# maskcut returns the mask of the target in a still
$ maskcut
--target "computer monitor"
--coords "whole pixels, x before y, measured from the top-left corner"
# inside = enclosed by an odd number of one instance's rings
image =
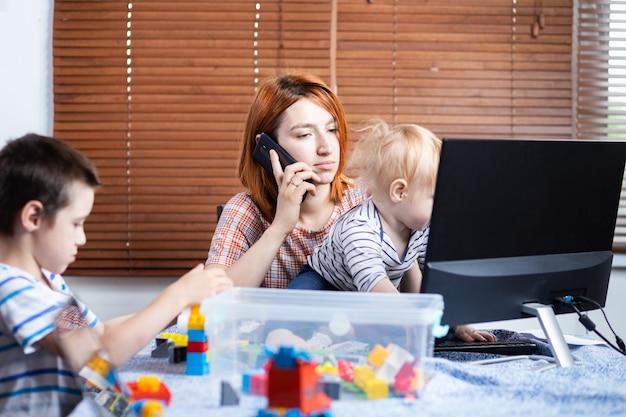
[[[504,139],[443,139],[421,292],[443,294],[445,304],[442,322],[450,325],[514,319],[537,315],[559,366],[569,366],[574,362],[553,314],[574,312],[570,307],[556,301],[560,296],[588,297],[604,307],[612,264],[612,246],[626,157],[626,143],[609,141]],[[582,311],[598,308],[594,304],[580,303],[578,307]]]

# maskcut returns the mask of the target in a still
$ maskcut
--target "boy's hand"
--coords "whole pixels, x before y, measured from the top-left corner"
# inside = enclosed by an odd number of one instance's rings
[[[223,269],[217,268],[211,268],[205,269],[203,264],[199,264],[179,279],[184,285],[185,294],[189,300],[188,305],[201,303],[203,299],[213,296],[223,291],[233,287],[233,281],[228,277]]]

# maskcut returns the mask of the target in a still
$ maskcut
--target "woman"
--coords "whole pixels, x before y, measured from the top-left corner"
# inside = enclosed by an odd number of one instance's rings
[[[238,169],[241,182],[249,190],[232,197],[224,208],[214,234],[205,267],[224,269],[236,286],[284,288],[296,277],[315,247],[320,245],[333,224],[340,215],[367,198],[365,189],[354,185],[343,173],[349,141],[349,131],[343,107],[337,96],[318,77],[302,74],[289,74],[268,79],[260,87],[252,103],[247,117],[243,146]],[[297,162],[282,169],[276,151],[270,151],[273,174],[267,173],[252,155],[259,136],[263,131],[275,139]],[[471,326],[458,326],[456,336],[465,341],[483,341],[496,339],[489,332],[476,332]],[[276,337],[283,341],[292,337],[281,333]]]
[[[366,190],[355,186],[342,172],[349,143],[349,131],[343,107],[338,97],[317,77],[305,74],[291,74],[270,78],[261,85],[251,105],[246,122],[243,147],[238,168],[240,180],[249,191],[235,195],[225,206],[214,234],[206,265],[226,270],[236,286],[285,288],[306,262],[307,257],[322,240],[339,215],[366,199]],[[274,175],[265,171],[252,155],[259,135],[263,132],[267,133],[298,161],[282,169],[275,151],[270,151]]]

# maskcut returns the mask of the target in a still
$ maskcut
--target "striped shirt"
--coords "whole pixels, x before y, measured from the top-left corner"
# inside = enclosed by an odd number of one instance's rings
[[[61,276],[42,270],[53,290],[25,271],[0,263],[0,408],[2,416],[65,416],[82,400],[82,394],[76,383],[74,374],[61,358],[42,348],[37,342],[54,330],[56,315],[60,310],[72,297],[72,293]],[[75,300],[85,321],[93,328],[99,320],[85,305]]]
[[[370,198],[362,204],[355,207],[337,220],[322,244],[317,248],[307,261],[310,267],[340,290],[368,292],[382,279],[388,277],[394,286],[398,288],[404,273],[411,268],[417,259],[421,269],[424,265],[428,235],[428,227],[423,231],[413,230],[404,254],[399,256],[390,238],[383,230],[380,214]]]
[[[253,244],[257,242],[264,232],[271,225],[264,218],[258,208],[251,199],[248,191],[234,196],[225,206],[213,236],[206,264],[218,264],[228,267],[235,263]],[[286,288],[290,281],[296,277],[302,265],[306,263],[307,256],[311,254],[314,248],[321,243],[333,224],[341,214],[365,200],[366,192],[364,188],[354,187],[348,189],[340,203],[336,205],[332,214],[326,223],[321,229],[314,231],[308,230],[297,226],[285,239],[264,278],[261,287],[278,288]]]

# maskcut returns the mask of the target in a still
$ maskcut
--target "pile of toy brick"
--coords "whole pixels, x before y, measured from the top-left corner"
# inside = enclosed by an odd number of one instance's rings
[[[392,397],[414,398],[420,386],[421,374],[420,369],[415,367],[416,363],[415,357],[397,345],[391,344],[386,347],[376,344],[367,357],[367,363],[355,365],[344,359],[334,360],[329,358],[320,364],[314,362],[306,352],[299,352],[290,347],[282,347],[270,358],[262,369],[245,372],[242,377],[242,392],[255,395],[267,396],[269,409],[260,411],[258,416],[275,416],[274,409],[299,409],[303,415],[324,415],[323,411],[329,407],[330,401],[341,399],[342,391],[350,392],[352,398],[378,399]]]
[[[156,346],[151,353],[151,357],[163,358],[167,357],[170,363],[177,363],[186,362],[186,373],[189,375],[205,375],[209,373],[209,348],[208,341],[205,330],[205,316],[199,312],[200,306],[196,305],[191,308],[187,321],[186,334],[170,333],[161,333],[156,339]]]

